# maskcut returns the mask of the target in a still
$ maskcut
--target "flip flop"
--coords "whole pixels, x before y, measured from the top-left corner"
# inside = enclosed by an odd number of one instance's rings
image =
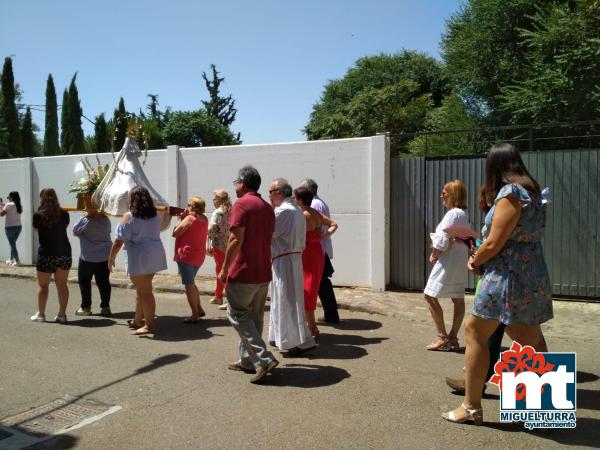
[[[195,319],[192,317],[186,317],[188,318],[184,318],[183,322],[185,323],[192,324],[196,324],[200,322],[200,318]],[[199,316],[202,317],[204,316]]]
[[[155,334],[155,330],[143,329],[143,327],[136,330],[135,330],[130,333],[131,335],[142,336],[146,335]]]
[[[429,351],[439,351],[446,352],[450,351],[450,347],[449,346],[450,342],[447,336],[438,336],[438,338],[441,342],[438,344],[434,344],[435,340],[424,348]]]
[[[143,324],[139,324],[135,322],[135,319],[128,319],[127,322],[128,326],[133,329],[135,330],[136,329],[143,327]]]

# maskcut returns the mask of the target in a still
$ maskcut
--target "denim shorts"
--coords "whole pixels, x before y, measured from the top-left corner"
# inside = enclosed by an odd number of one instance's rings
[[[194,279],[200,267],[196,267],[190,264],[183,263],[181,262],[177,262],[183,285],[191,285],[195,284]]]

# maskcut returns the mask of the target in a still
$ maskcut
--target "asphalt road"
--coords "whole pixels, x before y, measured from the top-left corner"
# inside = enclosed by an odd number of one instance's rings
[[[309,356],[289,359],[279,355],[280,364],[261,386],[248,383],[249,375],[227,370],[225,365],[237,359],[237,336],[222,312],[202,299],[208,314],[199,326],[181,323],[189,309],[182,294],[157,294],[158,333],[154,338],[130,336],[125,320],[130,318],[135,295],[132,290],[113,289],[112,318],[74,316],[80,295],[70,286],[69,325],[30,322],[28,317],[35,312],[35,282],[0,277],[0,418],[6,418],[66,396],[83,397],[123,409],[98,421],[36,446],[54,448],[110,449],[223,448],[307,449],[460,448],[517,448],[600,447],[600,360],[597,356],[599,307],[560,307],[561,315],[545,331],[552,351],[578,351],[578,429],[528,433],[521,425],[499,423],[497,389],[483,402],[485,427],[450,424],[440,418],[441,412],[459,405],[462,398],[446,390],[444,376],[461,374],[463,354],[428,352],[422,348],[433,338],[433,327],[424,304],[415,304],[410,313],[398,318],[343,311],[344,322],[335,328],[322,326],[321,346]],[[47,317],[53,317],[57,310],[56,294],[51,291]]]

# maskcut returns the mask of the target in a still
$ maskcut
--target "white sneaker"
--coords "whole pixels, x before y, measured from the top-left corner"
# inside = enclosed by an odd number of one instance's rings
[[[8,266],[12,266],[13,261],[9,259],[5,261],[5,264]]]
[[[81,316],[89,316],[92,314],[91,309],[92,308],[82,308],[80,307],[75,313],[76,315]]]
[[[227,310],[227,303],[225,302],[222,303],[224,304],[219,305],[218,308],[220,310]]]
[[[45,322],[46,320],[45,315],[38,312],[35,313],[30,319],[35,322]]]
[[[21,261],[13,261],[12,266],[13,267],[19,267],[23,265],[19,262]]]
[[[67,323],[67,318],[66,314],[64,315],[57,315],[54,320],[55,320],[55,322],[63,324]]]

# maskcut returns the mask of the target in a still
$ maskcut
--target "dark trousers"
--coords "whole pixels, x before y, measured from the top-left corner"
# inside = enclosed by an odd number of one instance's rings
[[[101,301],[100,308],[109,307],[111,294],[111,287],[109,279],[110,273],[107,261],[103,262],[89,262],[85,261],[80,258],[78,269],[78,281],[82,299],[81,308],[91,308],[91,284],[92,278],[95,278],[96,284],[100,293]]]
[[[334,271],[331,261],[327,254],[325,254],[325,260],[323,274],[321,279],[318,293],[324,312],[324,318],[325,322],[335,323],[339,322],[338,306],[332,284],[330,278],[333,275]]]
[[[500,357],[500,353],[502,340],[504,335],[505,327],[504,323],[500,323],[497,328],[494,332],[488,339],[488,347],[490,355],[490,361],[486,378],[486,382],[495,374],[494,367],[498,361]]]

